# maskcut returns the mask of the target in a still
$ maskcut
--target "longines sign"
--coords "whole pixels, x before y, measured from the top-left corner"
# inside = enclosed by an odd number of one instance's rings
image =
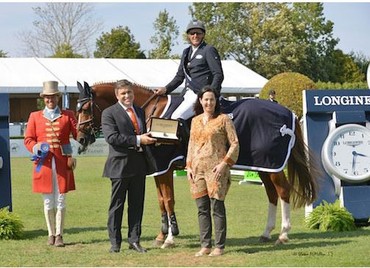
[[[336,111],[342,111],[365,110],[370,110],[370,90],[352,90],[306,90],[303,95],[306,112],[314,112],[312,113],[321,112],[332,112],[334,107]]]

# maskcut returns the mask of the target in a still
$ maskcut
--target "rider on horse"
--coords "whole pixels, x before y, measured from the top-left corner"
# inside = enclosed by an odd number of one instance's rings
[[[187,36],[190,44],[183,52],[178,70],[174,78],[164,87],[158,88],[154,91],[158,95],[169,94],[182,84],[185,78],[185,87],[181,94],[183,100],[171,116],[172,119],[181,119],[186,120],[192,117],[194,113],[192,108],[197,98],[197,94],[204,86],[209,85],[213,88],[220,94],[221,88],[221,84],[224,78],[221,62],[217,49],[214,47],[205,43],[204,40],[206,30],[203,22],[197,21],[196,20],[189,23],[186,29]]]

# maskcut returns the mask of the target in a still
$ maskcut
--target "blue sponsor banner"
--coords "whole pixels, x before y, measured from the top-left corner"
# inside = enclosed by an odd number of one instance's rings
[[[324,143],[330,132],[330,123],[334,118],[335,126],[352,123],[364,125],[370,121],[370,90],[355,90],[347,89],[345,90],[307,90],[303,91],[303,117],[306,142],[319,161],[319,165],[322,171],[322,177],[318,180],[319,186],[318,198],[313,204],[311,209],[321,204],[324,200],[330,203],[334,202],[338,199],[344,200],[343,205],[356,217],[362,217],[369,218],[369,209],[365,209],[358,205],[362,203],[368,204],[370,193],[370,181],[360,184],[339,182],[341,191],[338,193],[335,181],[330,175],[326,173],[322,165],[321,152]],[[358,189],[362,189],[359,195]]]
[[[0,104],[1,102],[0,109],[0,159],[1,163],[0,172],[0,208],[9,206],[9,209],[12,210],[11,189],[10,164],[9,136],[9,95],[2,93],[0,96]]]
[[[304,101],[303,99],[304,110],[308,113],[321,113],[337,111],[351,111],[355,110],[370,111],[370,90],[353,90],[347,89],[345,90],[306,90],[304,96],[303,95]]]

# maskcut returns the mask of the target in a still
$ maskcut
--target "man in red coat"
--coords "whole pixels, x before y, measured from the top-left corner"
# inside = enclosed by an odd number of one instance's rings
[[[34,162],[33,177],[33,192],[42,193],[44,202],[44,212],[48,230],[48,245],[53,245],[59,247],[64,247],[63,236],[63,230],[66,207],[66,194],[68,191],[75,190],[75,184],[73,171],[68,163],[68,159],[72,154],[72,147],[70,143],[70,135],[76,140],[77,132],[76,127],[77,121],[72,111],[65,110],[61,110],[58,105],[61,93],[58,89],[58,81],[47,81],[43,83],[43,90],[40,94],[44,101],[45,106],[44,110],[32,112],[28,120],[24,143],[26,147],[33,155]]]

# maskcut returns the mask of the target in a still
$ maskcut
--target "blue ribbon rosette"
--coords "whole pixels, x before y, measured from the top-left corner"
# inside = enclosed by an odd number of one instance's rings
[[[36,154],[32,155],[31,160],[32,161],[36,162],[37,164],[36,168],[36,172],[39,172],[44,161],[49,151],[50,147],[48,143],[44,142],[40,144],[40,149],[36,151],[38,152]]]

